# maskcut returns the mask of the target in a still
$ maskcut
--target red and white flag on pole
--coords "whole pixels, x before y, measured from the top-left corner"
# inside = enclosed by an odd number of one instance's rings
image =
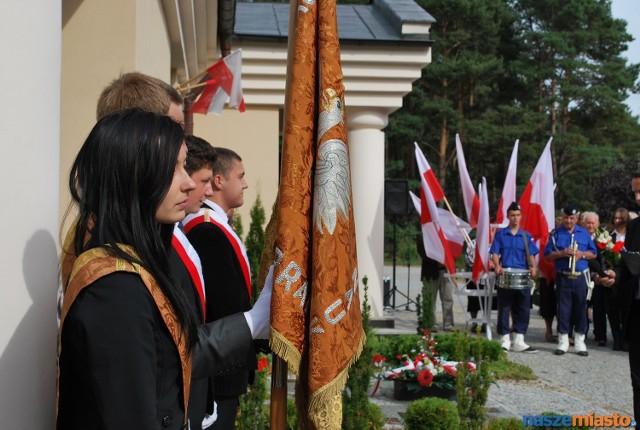
[[[441,188],[427,162],[424,156],[416,144],[416,157],[421,177],[420,221],[423,227],[423,235],[425,242],[425,251],[429,257],[443,264],[449,273],[455,273],[455,259],[449,245],[449,243],[441,226],[439,214],[434,195],[433,187],[437,187],[441,196],[440,199],[444,198]],[[428,182],[431,176],[435,182]]]
[[[516,140],[511,156],[503,188],[502,195],[499,202],[496,217],[494,223],[499,227],[505,227],[508,223],[506,215],[507,209],[512,202],[516,201],[516,184],[517,162],[517,157],[519,140]]]
[[[554,183],[552,161],[550,147],[553,138],[550,138],[545,148],[519,201],[522,213],[521,228],[525,229],[532,235],[534,240],[539,241],[539,249],[543,250],[546,245],[549,233],[554,228],[555,224]],[[552,280],[554,271],[552,265],[544,259],[539,259],[539,268],[548,280]]]
[[[229,98],[229,107],[238,109],[241,113],[245,111],[245,106],[242,91],[241,75],[242,63],[242,54],[240,49],[234,51],[227,56],[218,61],[207,69],[208,73],[211,78],[197,100],[192,107],[191,112],[204,114],[213,113],[220,116],[225,103]]]
[[[462,189],[462,193],[465,209],[467,214],[467,218],[471,227],[475,228],[478,222],[479,206],[479,200],[467,170],[466,163],[459,134],[456,134],[456,152],[461,184]]]
[[[458,218],[453,216],[449,211],[441,208],[437,208],[440,225],[446,238],[454,260],[458,258],[462,253],[463,245],[465,240],[461,230],[465,230],[468,235],[471,229],[469,224]],[[439,248],[439,236],[432,233],[436,231],[433,223],[422,225],[423,236],[425,244],[425,251],[430,258],[437,260],[429,254],[430,250]],[[421,205],[420,198],[410,191],[410,195],[415,208],[419,216],[421,215]],[[437,237],[438,241],[434,243],[433,239]],[[425,229],[429,229],[429,233],[425,233]]]
[[[436,203],[440,201],[444,198],[444,193],[434,173],[419,147],[418,143],[414,141],[416,159],[421,176],[421,181],[428,186],[435,202]],[[421,192],[421,200],[425,200],[422,197],[422,189]]]
[[[489,209],[487,188],[486,184],[486,180],[483,176],[482,184],[479,188],[479,198],[480,204],[478,222],[476,236],[476,244],[474,262],[472,272],[472,279],[476,284],[482,273],[489,273],[489,259],[490,237],[490,226]]]

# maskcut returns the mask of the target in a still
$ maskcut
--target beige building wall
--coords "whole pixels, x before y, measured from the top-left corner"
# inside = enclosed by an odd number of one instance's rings
[[[250,212],[259,193],[264,208],[267,222],[269,220],[278,189],[279,171],[278,147],[279,143],[279,112],[277,106],[261,107],[255,107],[248,104],[246,112],[242,113],[234,109],[224,109],[221,116],[194,114],[194,134],[207,140],[214,146],[226,147],[235,151],[242,157],[246,173],[246,179],[249,187],[244,194],[244,204],[238,211],[242,218],[244,236],[248,233],[250,221]]]
[[[59,153],[61,42],[60,28],[61,0],[33,0],[28,2],[3,2],[0,30],[0,48],[3,58],[0,74],[5,102],[0,105],[0,127],[2,131],[3,155],[0,159],[0,198],[3,203],[0,207],[0,307],[0,429],[48,430],[54,428],[56,372],[56,316],[58,225],[58,163]]]
[[[95,122],[96,105],[100,92],[109,82],[124,72],[139,71],[169,82],[171,70],[169,42],[160,3],[156,0],[74,0],[62,2],[62,68],[61,91],[61,126],[59,220],[70,203],[67,188],[68,173],[74,158]]]

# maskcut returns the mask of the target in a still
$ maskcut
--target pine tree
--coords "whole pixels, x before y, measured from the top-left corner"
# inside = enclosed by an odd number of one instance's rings
[[[471,180],[476,183],[486,176],[491,207],[495,208],[500,196],[509,159],[515,140],[520,139],[518,159],[518,194],[522,191],[548,138],[554,136],[552,148],[557,189],[556,207],[571,199],[585,209],[597,209],[599,204],[594,195],[583,190],[593,188],[613,165],[640,159],[640,125],[623,103],[629,92],[638,89],[639,64],[629,64],[623,56],[631,37],[627,32],[625,21],[612,18],[610,0],[416,0],[437,20],[432,26],[432,63],[423,68],[422,77],[414,83],[412,92],[405,96],[402,108],[391,115],[387,129],[387,177],[414,180],[418,175],[411,142],[417,141],[436,173],[454,210],[458,213],[463,212],[454,148],[454,135],[460,133]]]

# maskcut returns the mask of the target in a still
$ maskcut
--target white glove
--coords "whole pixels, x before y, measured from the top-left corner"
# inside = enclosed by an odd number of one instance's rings
[[[248,323],[253,339],[268,339],[270,330],[270,310],[273,281],[273,276],[274,266],[272,265],[266,277],[264,287],[252,309],[244,313]]]

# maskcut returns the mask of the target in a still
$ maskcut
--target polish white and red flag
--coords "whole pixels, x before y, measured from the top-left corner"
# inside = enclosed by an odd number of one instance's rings
[[[422,152],[416,142],[416,159],[420,173],[421,178],[420,215],[420,221],[423,228],[423,235],[425,247],[425,251],[428,256],[444,265],[448,272],[452,274],[456,272],[455,267],[455,260],[447,238],[442,228],[439,213],[436,204],[438,196],[440,200],[444,198],[444,194],[435,176]]]
[[[438,207],[437,209],[440,225],[448,242],[449,249],[450,249],[454,260],[458,258],[462,253],[465,238],[462,231],[467,234],[472,230],[469,224],[457,217],[456,217],[446,210]],[[434,244],[433,238],[437,238],[439,242],[439,236],[432,234],[425,234],[425,228],[435,231],[435,226],[432,224],[422,224],[423,236],[425,239],[425,250],[437,248],[438,244],[437,242]],[[417,213],[421,217],[421,203],[420,198],[410,191],[409,193]],[[429,251],[425,251],[430,258],[435,259],[429,255]],[[426,241],[428,237],[429,242]]]
[[[469,223],[473,228],[477,227],[479,210],[479,200],[468,172],[460,138],[457,133],[455,137],[456,141],[456,153],[462,191],[463,200]]]
[[[516,183],[517,163],[517,159],[519,140],[516,140],[511,156],[503,188],[502,195],[499,202],[496,217],[494,223],[498,227],[505,227],[508,223],[506,215],[508,208],[512,202],[516,201]]]
[[[434,173],[419,147],[418,143],[414,141],[416,159],[421,177],[421,183],[427,185],[431,191],[435,204],[444,199],[444,193]],[[422,197],[423,190],[421,188],[421,201],[425,201]]]
[[[479,188],[479,200],[480,204],[476,236],[476,243],[474,261],[472,272],[472,278],[476,285],[481,275],[489,272],[490,227],[489,208],[487,188],[486,184],[486,180],[483,176],[482,183]]]
[[[534,240],[539,241],[539,249],[544,249],[548,240],[549,232],[555,227],[554,181],[551,152],[550,148],[553,138],[550,138],[547,143],[526,187],[519,201],[522,215],[521,228],[525,229],[532,235]],[[550,281],[554,275],[553,265],[542,257],[539,261],[539,270]]]
[[[236,108],[241,112],[245,112],[245,105],[242,92],[241,71],[242,67],[242,54],[239,48],[218,61],[206,70],[211,78],[205,83],[207,84],[192,108],[191,113],[212,114],[220,115],[225,104],[229,99],[228,106],[231,108]]]

